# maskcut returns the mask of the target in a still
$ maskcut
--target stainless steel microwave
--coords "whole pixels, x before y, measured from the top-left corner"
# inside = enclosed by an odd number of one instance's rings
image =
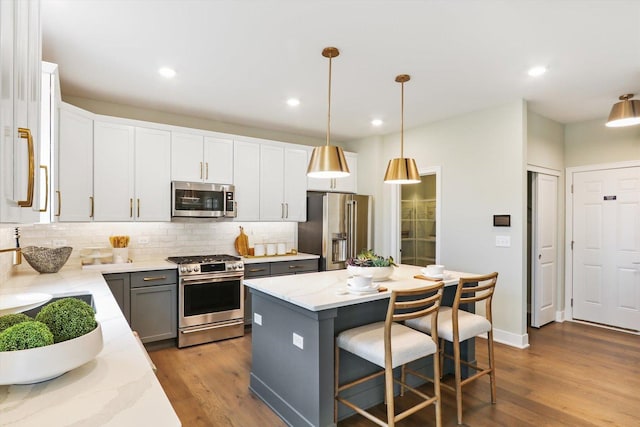
[[[173,181],[171,185],[172,194],[171,198],[172,208],[172,217],[213,218],[232,218],[237,216],[235,197],[235,187],[232,185],[226,185],[195,182]]]

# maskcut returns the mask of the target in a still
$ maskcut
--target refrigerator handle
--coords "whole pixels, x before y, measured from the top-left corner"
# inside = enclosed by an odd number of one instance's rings
[[[357,216],[357,202],[352,200],[347,202],[348,222],[347,228],[348,236],[348,244],[347,242],[348,257],[355,258],[357,249],[355,246],[357,241],[357,229],[355,223]]]

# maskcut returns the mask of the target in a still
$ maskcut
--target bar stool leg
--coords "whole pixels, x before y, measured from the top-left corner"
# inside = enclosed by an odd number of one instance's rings
[[[388,366],[385,369],[385,393],[387,409],[387,425],[390,427],[395,427],[394,400],[393,374],[392,367]]]
[[[434,394],[437,400],[435,406],[436,423],[436,427],[441,427],[442,423],[441,406],[441,397],[440,378],[442,374],[442,366],[440,360],[439,349],[433,356],[433,378]]]
[[[461,381],[460,344],[455,335],[454,336],[453,348],[454,354],[455,376],[456,405],[457,409],[457,416],[458,424],[462,424],[462,390]]]
[[[493,332],[492,328],[488,333],[488,354],[490,373],[489,372],[490,377],[491,395],[491,401],[494,405],[496,402],[496,389],[495,370],[494,353]]]

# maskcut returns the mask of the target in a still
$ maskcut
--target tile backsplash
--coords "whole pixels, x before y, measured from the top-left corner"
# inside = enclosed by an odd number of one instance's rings
[[[248,235],[250,248],[257,243],[285,243],[287,251],[297,247],[297,222],[266,223],[262,222],[242,223],[241,222],[214,222],[96,223],[61,223],[20,226],[20,243],[22,247],[34,245],[47,247],[70,246],[74,249],[64,268],[76,268],[81,265],[81,256],[92,252],[85,248],[102,247],[101,253],[110,253],[109,235],[130,235],[129,258],[135,261],[142,261],[162,259],[168,256],[216,254],[237,254],[234,247],[234,241],[239,233],[239,226],[244,227],[244,232]],[[21,266],[11,267],[11,255],[5,254],[0,259],[0,282],[6,280],[14,270],[32,269],[24,260]],[[0,248],[13,247],[15,243],[13,236],[13,227],[6,226],[0,229]]]

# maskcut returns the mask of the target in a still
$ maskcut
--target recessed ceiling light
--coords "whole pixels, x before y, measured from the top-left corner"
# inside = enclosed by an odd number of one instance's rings
[[[162,76],[166,78],[172,78],[176,75],[176,71],[170,68],[166,67],[163,67],[158,70],[158,73]]]
[[[294,107],[298,106],[300,104],[300,100],[295,98],[291,98],[286,101],[289,106]]]
[[[537,77],[541,76],[546,73],[547,69],[545,66],[536,66],[528,70],[528,75],[532,77]]]
[[[378,127],[376,126],[381,126],[383,123],[384,122],[380,119],[373,119],[371,122],[372,125]]]

